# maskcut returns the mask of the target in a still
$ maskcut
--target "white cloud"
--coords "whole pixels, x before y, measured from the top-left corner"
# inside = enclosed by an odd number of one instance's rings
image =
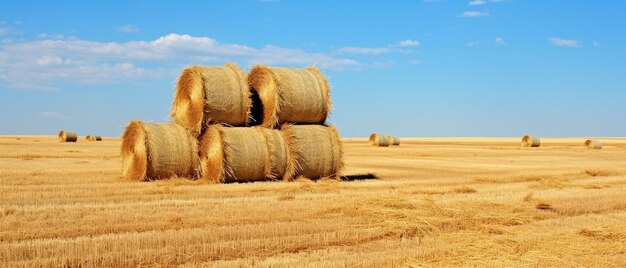
[[[297,49],[286,48],[270,45],[258,48],[237,44],[221,43],[211,38],[177,34],[169,34],[151,41],[109,42],[90,41],[74,38],[54,39],[0,43],[0,82],[6,83],[13,88],[32,88],[49,89],[60,83],[110,83],[124,81],[131,79],[161,78],[170,76],[174,78],[182,66],[194,64],[222,64],[228,61],[238,62],[244,68],[256,63],[302,67],[314,64],[320,68],[337,70],[360,67],[360,63],[352,59],[336,57],[325,53],[313,53]]]
[[[477,46],[481,44],[481,42],[479,41],[471,41],[467,43],[466,46],[471,47]]]
[[[569,39],[565,39],[553,37],[548,39],[553,45],[560,46],[574,47],[578,47],[579,45],[577,40]]]
[[[406,47],[415,46],[419,46],[420,44],[420,42],[416,40],[412,40],[409,39],[401,41],[395,46]]]
[[[471,1],[467,4],[470,5],[474,6],[478,5],[482,5],[486,4],[486,1],[484,0],[475,0]]]
[[[460,17],[467,18],[478,17],[489,16],[489,12],[487,11],[465,11],[458,16]]]
[[[117,28],[118,33],[119,32],[126,33],[132,33],[139,32],[140,30],[137,26],[131,25],[127,25]]]
[[[391,61],[384,61],[382,62],[374,62],[372,65],[372,67],[377,68],[388,68],[393,66],[394,64],[395,66],[395,62]]]
[[[0,36],[4,35],[8,35],[11,31],[12,30],[8,27],[0,27]]]
[[[421,64],[421,61],[420,60],[412,59],[408,61],[410,64]]]
[[[60,57],[54,56],[44,56],[38,59],[37,60],[37,64],[41,66],[55,65],[59,65],[63,63],[63,61]]]
[[[407,39],[394,44],[390,44],[385,47],[356,47],[352,46],[339,48],[337,51],[341,53],[353,54],[366,55],[378,55],[390,53],[394,52],[399,53],[413,53],[416,51],[409,49],[400,49],[400,47],[406,48],[411,47],[416,47],[420,45],[420,42],[416,40]]]
[[[41,33],[37,35],[38,38],[43,39],[63,39],[64,37],[64,35],[58,34],[53,34]]]
[[[506,43],[503,38],[499,37],[496,37],[494,41],[495,44],[498,45],[506,45]]]
[[[388,48],[375,48],[355,47],[343,47],[338,50],[338,51],[343,53],[354,54],[376,55],[378,55],[386,53],[390,51],[390,49]]]
[[[45,111],[38,114],[41,118],[42,117],[50,119],[64,119],[65,117],[64,115],[60,113],[54,112]]]

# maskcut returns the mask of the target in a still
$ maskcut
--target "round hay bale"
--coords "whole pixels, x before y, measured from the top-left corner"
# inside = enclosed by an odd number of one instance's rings
[[[248,83],[252,91],[256,92],[260,100],[262,113],[252,115],[263,127],[274,127],[283,123],[292,123],[323,124],[325,121],[332,107],[330,95],[330,86],[325,76],[316,67],[310,67],[305,69],[287,68],[277,68],[257,65],[250,72],[248,76]]]
[[[592,149],[602,149],[602,143],[600,141],[596,140],[587,139],[584,144],[587,148]]]
[[[371,145],[385,147],[389,146],[391,143],[387,135],[374,133],[375,134],[371,134],[369,138],[369,142]]]
[[[249,89],[244,75],[236,64],[229,63],[223,66],[192,66],[184,69],[178,79],[175,92],[171,115],[175,122],[185,127],[197,136],[211,123],[222,123],[234,126],[242,126],[248,123],[251,102]]]
[[[522,138],[521,146],[524,147],[539,147],[540,145],[540,140],[538,137],[531,135],[527,135]]]
[[[102,141],[102,137],[100,136],[94,136],[95,141]]]
[[[63,130],[59,132],[58,136],[60,141],[63,142],[77,142],[78,138],[77,134],[75,132],[71,131],[65,131]]]
[[[122,172],[122,176],[129,179],[138,180],[151,180],[179,176],[195,178],[199,175],[199,165],[197,140],[192,136],[190,132],[180,125],[173,123],[146,123],[139,121],[131,121],[127,127],[122,137],[121,154],[123,168]]]
[[[87,141],[95,141],[95,137],[93,136],[87,135],[86,138]]]
[[[201,137],[200,148],[200,155],[203,179],[214,182],[241,182],[280,178],[284,175],[287,161],[287,146],[278,130],[255,127],[251,128],[235,127],[227,127],[219,125],[211,125]]]
[[[312,179],[327,177],[339,178],[344,165],[343,158],[343,146],[337,130],[334,126],[310,125],[283,125],[281,131],[287,143],[290,157],[284,179],[291,180],[301,176]]]
[[[390,147],[391,145],[398,146],[400,145],[400,139],[399,137],[391,136],[387,136],[388,141],[389,139],[389,143]]]
[[[282,133],[278,130],[259,127],[259,130],[263,135],[265,139],[267,147],[269,160],[269,165],[266,166],[266,177],[272,179],[283,179],[290,159],[289,156],[289,152],[287,143],[283,137]]]

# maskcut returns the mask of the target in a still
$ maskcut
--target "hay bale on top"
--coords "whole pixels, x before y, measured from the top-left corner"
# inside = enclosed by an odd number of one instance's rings
[[[198,135],[211,123],[223,123],[234,126],[242,126],[248,124],[250,105],[251,107],[250,92],[245,77],[236,64],[227,64],[223,66],[192,66],[184,69],[177,82],[171,115],[176,122]]]
[[[343,160],[343,145],[338,132],[335,127],[331,126],[313,125],[283,125],[281,130],[288,146],[290,157],[285,176],[285,179],[291,180],[299,176],[303,176],[312,179],[324,177],[330,177],[339,178],[344,165]]]
[[[540,140],[538,137],[531,135],[527,135],[522,138],[521,146],[524,147],[539,147],[540,145]]]
[[[197,177],[199,173],[199,169],[198,148],[197,141],[190,132],[181,126],[174,123],[146,123],[139,121],[131,121],[127,127],[122,137],[121,154],[123,167],[122,174],[123,177],[136,180],[147,180],[165,178],[174,176]]]
[[[389,146],[391,143],[390,139],[389,141],[389,136],[383,134],[379,134],[373,133],[375,134],[371,134],[369,138],[369,142],[371,145],[385,147]]]
[[[600,141],[596,140],[587,139],[584,144],[587,148],[592,149],[602,149],[602,143]]]
[[[330,95],[330,86],[325,76],[315,67],[310,67],[306,69],[286,68],[277,68],[257,65],[250,72],[248,76],[248,83],[253,91],[257,93],[262,105],[262,114],[252,114],[264,127],[273,127],[283,123],[293,123],[324,124],[332,106]]]
[[[69,131],[65,131],[63,130],[59,132],[58,136],[60,141],[63,142],[77,142],[78,138],[77,134],[75,132]]]
[[[215,182],[252,181],[280,178],[284,175],[287,161],[287,147],[278,130],[258,128],[259,127],[248,128],[226,127],[218,125],[211,125],[201,137],[200,148],[200,155],[203,179]]]

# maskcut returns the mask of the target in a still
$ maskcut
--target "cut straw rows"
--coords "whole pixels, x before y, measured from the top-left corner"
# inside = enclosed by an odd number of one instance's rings
[[[150,180],[176,176],[198,178],[211,182],[236,182],[266,180],[291,180],[301,176],[313,179],[325,177],[339,177],[343,166],[343,150],[338,131],[332,126],[323,125],[331,108],[330,89],[327,79],[315,68],[300,69],[257,66],[253,68],[247,78],[235,64],[227,64],[223,66],[194,66],[183,69],[176,85],[171,115],[173,123],[147,123],[132,121],[127,127],[123,137],[121,152],[123,167],[122,176],[136,180]]]

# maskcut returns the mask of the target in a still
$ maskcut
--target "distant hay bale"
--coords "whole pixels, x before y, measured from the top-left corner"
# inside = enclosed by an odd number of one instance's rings
[[[87,135],[86,138],[87,141],[102,141],[102,137],[101,136],[97,136]]]
[[[249,128],[239,127],[227,127],[219,125],[211,125],[205,132],[201,138],[200,145],[200,155],[203,179],[213,182],[254,181],[277,178],[282,179],[286,169],[288,153],[286,144],[279,130],[256,127]]]
[[[176,176],[190,177],[194,178],[198,176],[199,172],[198,146],[197,141],[188,130],[178,124],[172,123],[146,123],[139,121],[131,121],[127,127],[122,137],[121,154],[123,167],[122,176],[129,179],[138,180],[149,180],[165,178]]]
[[[587,148],[592,149],[602,149],[602,143],[600,141],[596,140],[587,139],[584,144]]]
[[[392,146],[390,145],[399,146],[400,144],[400,139],[399,137],[391,136],[387,136],[387,137],[389,141],[389,145]]]
[[[289,161],[284,179],[291,180],[303,176],[312,179],[328,177],[340,178],[344,164],[343,159],[343,146],[337,130],[334,126],[310,125],[292,125],[284,124],[281,130],[286,141],[289,151]]]
[[[244,75],[237,65],[229,63],[223,66],[193,66],[185,68],[178,79],[175,92],[171,115],[174,121],[188,129],[197,136],[211,123],[222,123],[234,126],[242,126],[248,123],[251,102],[249,89]]]
[[[531,135],[527,135],[522,138],[521,146],[524,147],[539,147],[540,145],[540,140],[538,137]]]
[[[371,134],[369,138],[369,142],[371,145],[385,147],[389,146],[392,142],[387,135],[374,133],[375,134]]]
[[[325,76],[316,67],[310,67],[305,69],[287,68],[277,68],[257,65],[250,72],[248,76],[248,83],[252,90],[258,94],[262,108],[253,108],[253,110],[262,110],[262,113],[252,115],[256,120],[261,122],[261,125],[265,127],[273,127],[283,123],[294,123],[323,124],[325,121],[331,109],[332,105],[330,97],[330,86]]]
[[[59,132],[58,136],[60,141],[63,142],[77,142],[78,138],[77,134],[75,132],[69,131],[65,131],[63,130]]]

